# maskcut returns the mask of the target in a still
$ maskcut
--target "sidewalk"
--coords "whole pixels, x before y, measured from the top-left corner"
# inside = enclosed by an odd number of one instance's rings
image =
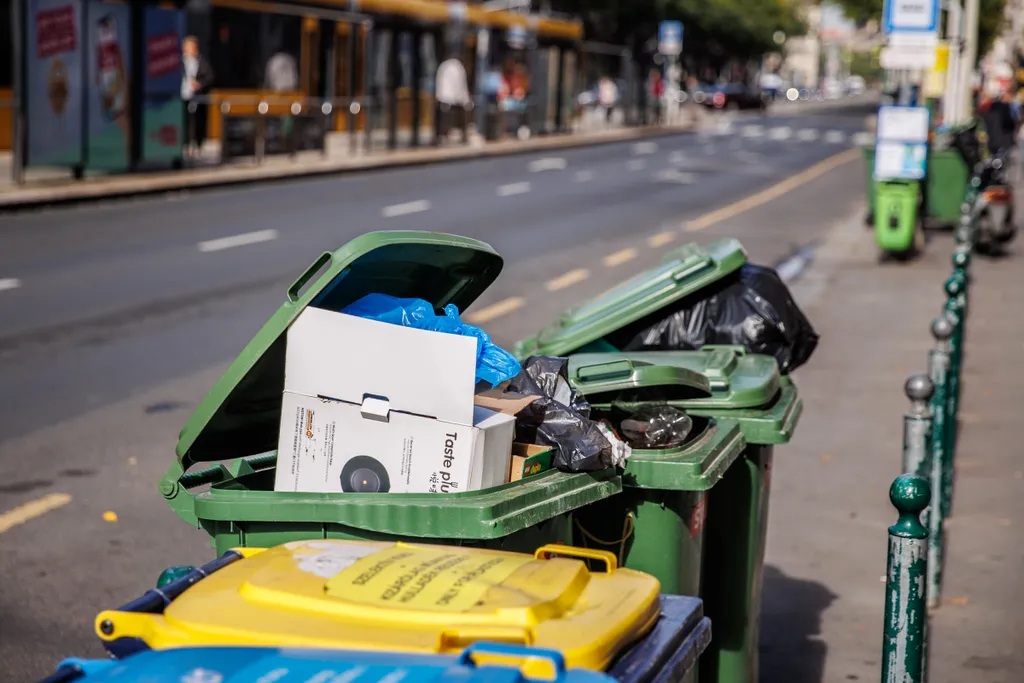
[[[293,157],[281,156],[267,157],[259,166],[249,159],[211,166],[125,175],[98,175],[75,181],[65,169],[35,171],[27,182],[19,186],[11,182],[11,155],[0,153],[0,211],[34,207],[47,204],[83,201],[228,185],[455,161],[460,160],[527,153],[650,138],[673,134],[690,128],[686,123],[675,126],[618,128],[552,135],[522,140],[513,138],[491,143],[457,144],[385,151],[374,139],[374,149],[367,153],[360,144],[354,155],[350,150],[347,133],[333,134],[328,138],[327,153],[303,152]],[[216,149],[211,149],[212,155],[216,159]]]
[[[942,284],[951,271],[952,240],[948,234],[935,235],[922,259],[909,264],[879,264],[871,232],[864,228],[859,215],[840,225],[819,249],[809,274],[794,284],[794,293],[823,338],[815,357],[795,374],[806,408],[792,445],[779,447],[775,461],[763,609],[761,667],[763,683],[842,683],[879,680],[887,528],[897,518],[887,496],[890,484],[900,471],[902,416],[909,404],[902,387],[909,374],[925,371],[931,340],[929,328],[943,301]],[[1014,301],[1023,268],[1017,255],[996,261],[976,259],[967,339],[961,438],[957,459],[958,483],[948,539],[945,600],[932,619],[930,683],[1018,683],[1024,679],[1024,548],[1018,538],[1024,519],[1024,464],[1020,460],[1019,412],[1024,368],[1013,356],[1024,351],[1024,322]]]

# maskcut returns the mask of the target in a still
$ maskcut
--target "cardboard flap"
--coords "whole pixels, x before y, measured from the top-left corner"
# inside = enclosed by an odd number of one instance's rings
[[[532,403],[542,397],[539,396],[522,394],[511,392],[504,393],[499,389],[492,389],[477,393],[474,399],[476,405],[493,411],[515,416]]]
[[[367,396],[385,401],[391,409],[464,425],[473,425],[473,393],[475,385],[477,339],[473,338],[398,326],[311,307],[301,313],[288,331],[284,390],[310,396],[322,396],[362,406]]]

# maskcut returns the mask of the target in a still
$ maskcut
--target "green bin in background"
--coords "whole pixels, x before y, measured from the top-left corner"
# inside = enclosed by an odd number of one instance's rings
[[[683,410],[695,420],[695,430],[705,429],[704,425],[738,425],[746,446],[733,466],[701,473],[705,476],[681,483],[708,490],[704,522],[701,594],[714,629],[713,643],[702,659],[699,676],[703,682],[752,683],[758,680],[759,628],[772,463],[775,445],[789,442],[803,408],[792,381],[780,375],[774,357],[747,353],[742,347],[706,347],[699,351],[655,351],[608,354],[579,354],[570,357],[569,379],[599,415],[617,400],[632,403],[666,404]],[[688,370],[706,377],[710,391],[703,395],[686,392],[683,388],[652,385],[609,391],[608,384],[589,380],[603,363],[609,370],[615,366]],[[639,546],[650,549],[653,556],[627,557],[625,565],[652,573],[665,582],[672,576],[660,574],[658,555],[671,557],[676,551],[670,528],[642,524],[642,517],[637,515],[634,532]],[[630,476],[637,454],[629,460],[624,478],[625,499],[633,487],[661,490],[670,479],[662,474],[647,479]],[[595,507],[577,513],[585,517],[601,507]],[[641,463],[650,458],[641,452]]]
[[[671,351],[620,352],[638,333],[701,296],[746,263],[746,254],[739,242],[728,238],[701,246],[690,244],[670,252],[658,266],[563,314],[538,334],[517,344],[515,353],[521,358],[537,354],[570,356],[570,379],[591,401],[596,399],[573,369],[602,360],[684,367],[707,376],[711,393],[700,397],[683,391],[670,402],[695,418],[713,418],[716,425],[736,420],[747,442],[741,458],[721,473],[721,482],[707,482],[707,519],[702,552],[702,595],[716,634],[702,661],[700,679],[706,683],[754,683],[757,679],[758,635],[768,506],[774,445],[789,441],[803,407],[794,384],[780,375],[775,358],[751,354],[739,347],[707,347],[699,352]],[[668,587],[676,584],[675,576],[653,571]],[[624,482],[627,497],[633,488],[628,467]],[[606,504],[581,512],[576,518],[583,520]],[[637,537],[645,530],[637,518],[634,533]],[[675,548],[671,539],[664,541],[661,548]],[[650,401],[661,400],[653,390]]]
[[[629,342],[636,332],[661,319],[671,307],[685,305],[687,297],[700,293],[743,266],[747,260],[747,253],[736,239],[723,239],[703,245],[688,244],[667,253],[661,263],[580,306],[569,310],[535,336],[520,341],[515,347],[515,355],[521,359],[532,355],[565,356],[586,351],[598,352],[619,350]]]
[[[439,310],[451,302],[463,311],[498,277],[503,259],[486,244],[472,239],[434,233],[384,230],[359,237],[335,252],[324,253],[287,291],[287,299],[244,349],[195,410],[180,434],[175,461],[160,481],[160,491],[172,509],[184,520],[207,531],[218,554],[234,547],[268,547],[289,541],[325,538],[408,541],[489,547],[532,553],[538,546],[572,542],[572,511],[621,492],[621,479],[611,470],[580,475],[549,471],[491,489],[450,494],[361,494],[277,492],[273,490],[284,378],[286,330],[307,305],[337,311],[371,293],[426,299]],[[338,349],[339,353],[358,352],[358,339],[350,349]]]
[[[954,149],[933,147],[929,151],[927,198],[928,206],[928,218],[935,223],[954,225],[959,220],[960,208],[965,196],[970,175],[969,169],[960,154]],[[873,177],[875,150],[873,144],[862,148],[865,164],[865,178],[869,211],[874,209],[878,182]]]
[[[745,442],[736,421],[697,417],[686,441],[675,447],[648,450],[634,449],[626,463],[622,494],[576,511],[577,545],[611,551],[617,555],[621,564],[657,576],[665,593],[699,596],[702,579],[708,497],[744,449]],[[708,378],[680,364],[671,365],[632,360],[619,354],[595,353],[570,357],[569,382],[589,401],[592,419],[607,419],[615,425],[622,416],[619,400],[643,406],[645,396],[711,396]]]

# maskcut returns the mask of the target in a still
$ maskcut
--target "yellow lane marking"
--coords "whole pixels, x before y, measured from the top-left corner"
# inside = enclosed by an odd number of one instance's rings
[[[824,174],[861,156],[861,149],[852,148],[833,156],[767,189],[699,217],[687,224],[685,229],[689,232],[699,231],[774,200]]]
[[[467,319],[470,323],[478,325],[486,323],[512,312],[522,307],[525,303],[525,299],[521,297],[510,297],[485,307],[467,316]]]
[[[606,267],[614,267],[622,264],[634,259],[638,256],[638,251],[634,248],[627,248],[608,255],[604,257],[603,262]]]
[[[651,236],[646,240],[649,247],[656,248],[669,244],[675,239],[675,234],[669,230],[665,232],[659,233]]]
[[[69,503],[73,499],[70,495],[62,493],[54,493],[24,504],[7,512],[0,514],[0,535],[12,528],[59,508]]]
[[[589,277],[590,273],[588,269],[576,269],[566,273],[559,277],[548,281],[545,286],[548,291],[552,292],[561,290],[576,284],[585,280]]]

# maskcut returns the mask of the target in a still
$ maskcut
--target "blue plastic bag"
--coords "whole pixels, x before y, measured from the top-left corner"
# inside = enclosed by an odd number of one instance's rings
[[[476,380],[489,382],[493,387],[518,375],[521,370],[520,364],[511,354],[494,344],[488,334],[482,330],[461,321],[458,309],[453,303],[444,308],[444,316],[437,316],[432,305],[423,299],[398,298],[382,294],[370,294],[345,308],[341,312],[350,315],[396,325],[477,338]]]

